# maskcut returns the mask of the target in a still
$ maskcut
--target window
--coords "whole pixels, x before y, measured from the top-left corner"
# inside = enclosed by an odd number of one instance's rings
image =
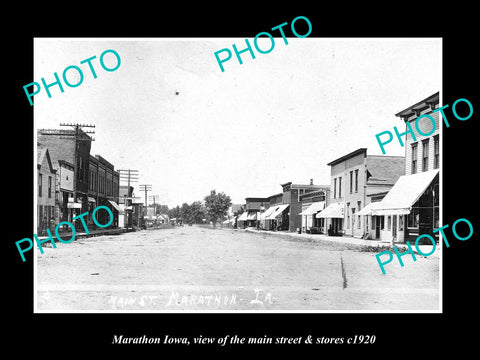
[[[399,215],[398,219],[398,223],[399,231],[403,231],[403,220],[404,216],[403,215]]]
[[[48,198],[51,198],[52,192],[52,177],[50,176],[48,176]]]
[[[434,169],[438,169],[439,167],[439,136],[437,135],[435,136],[434,137]]]
[[[407,225],[410,228],[418,228],[419,220],[419,209],[413,208],[407,218],[408,218]]]
[[[417,143],[410,145],[412,146],[412,150],[411,155],[412,155],[411,162],[411,174],[415,174],[417,171]]]
[[[351,210],[352,214],[352,230],[354,229],[355,225],[355,210],[356,210],[353,206]]]
[[[429,139],[427,139],[422,142],[422,149],[423,147],[422,154],[423,152],[422,170],[423,172],[428,171],[428,164],[429,146]]]
[[[387,230],[391,230],[391,216],[388,216],[387,219]]]
[[[42,197],[42,180],[43,182],[42,177],[43,179],[42,174],[39,174],[38,177],[38,196],[41,197]]]
[[[384,222],[385,216],[381,216],[379,217],[380,221],[380,226],[381,230],[384,230]]]
[[[360,215],[358,215],[358,217],[357,228],[360,229],[361,227]],[[357,201],[357,206],[359,212],[361,209],[361,201]]]
[[[334,182],[334,188],[333,197],[335,200],[336,196],[336,190],[337,180],[335,177]]]
[[[352,193],[353,185],[353,171],[350,171],[350,194]]]
[[[349,212],[350,203],[347,203],[347,229],[351,228],[350,227],[350,210]]]
[[[359,169],[355,170],[355,192],[358,192],[358,174],[359,170],[357,170]]]
[[[339,192],[338,190],[339,196],[337,197],[341,198],[343,196],[341,195],[342,189],[342,177],[337,178],[339,179]]]

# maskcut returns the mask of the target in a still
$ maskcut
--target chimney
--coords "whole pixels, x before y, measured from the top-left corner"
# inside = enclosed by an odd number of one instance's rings
[[[310,179],[310,185],[313,185],[313,179]]]

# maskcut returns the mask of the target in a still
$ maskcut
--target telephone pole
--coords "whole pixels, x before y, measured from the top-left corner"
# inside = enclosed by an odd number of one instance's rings
[[[95,140],[94,138],[87,135],[85,136],[82,134],[95,134],[95,131],[85,131],[81,128],[87,127],[88,128],[95,128],[95,125],[91,124],[66,123],[60,123],[59,126],[73,127],[75,133],[68,132],[64,132],[60,138],[63,139],[69,139],[74,138],[75,142],[74,151],[74,171],[75,181],[73,181],[73,189],[74,201],[77,202],[77,179],[79,178],[77,162],[78,152],[79,143],[83,141],[88,141],[90,142]],[[85,167],[88,168],[88,164],[85,164]]]
[[[152,191],[152,186],[151,184],[145,185],[145,184],[143,185],[139,185],[140,189],[138,190],[146,192],[145,193],[145,209],[148,205],[147,198],[147,193],[148,191]]]

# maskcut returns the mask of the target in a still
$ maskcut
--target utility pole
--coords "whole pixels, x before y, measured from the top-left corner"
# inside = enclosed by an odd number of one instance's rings
[[[152,191],[152,185],[150,184],[146,185],[139,185],[140,187],[139,191],[144,191],[145,193],[145,209],[148,205],[147,198],[147,193],[148,191]]]
[[[159,197],[159,195],[150,195],[149,198],[152,202],[153,201],[154,215],[156,218],[156,200],[158,203]]]
[[[132,205],[133,200],[132,196],[134,195],[130,193],[130,187],[132,182],[138,182],[138,177],[139,175],[138,170],[128,169],[118,169],[119,175],[119,182],[125,184],[126,181],[127,185],[127,193],[124,197],[124,206],[126,207]],[[129,218],[128,220],[129,214],[130,213],[126,212],[125,213],[126,217],[125,218],[125,225],[128,230]],[[129,204],[127,204],[127,200],[131,200]]]

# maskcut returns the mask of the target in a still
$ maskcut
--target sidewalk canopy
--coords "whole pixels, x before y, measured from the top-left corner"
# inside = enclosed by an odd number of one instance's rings
[[[109,200],[107,201],[120,213],[118,214],[123,214],[123,212],[124,212],[116,202]]]
[[[257,212],[253,212],[249,214],[248,213],[247,220],[256,220],[257,218]]]
[[[339,203],[335,203],[331,204],[326,208],[317,214],[316,213],[316,218],[344,218],[344,203],[342,202],[337,202]]]
[[[411,208],[422,195],[440,171],[438,170],[429,171],[411,175],[402,175],[384,198],[372,211],[372,215],[409,215]]]
[[[239,216],[237,220],[240,221],[245,221],[247,220],[248,212],[244,211],[246,212],[244,212]]]
[[[272,206],[259,215],[259,220],[264,220],[273,213],[276,207],[277,206]]]
[[[286,210],[289,206],[289,204],[285,204],[281,205],[275,206],[275,209],[269,216],[265,217],[265,220],[271,220],[275,219],[282,214],[284,210]]]
[[[367,205],[356,214],[357,215],[367,216],[368,215],[372,215],[372,210],[376,208],[379,203],[380,202],[372,202]]]
[[[302,211],[299,215],[313,215],[320,211],[324,209],[325,205],[325,202],[323,201],[319,201],[321,202],[316,202],[311,204],[308,208]]]

